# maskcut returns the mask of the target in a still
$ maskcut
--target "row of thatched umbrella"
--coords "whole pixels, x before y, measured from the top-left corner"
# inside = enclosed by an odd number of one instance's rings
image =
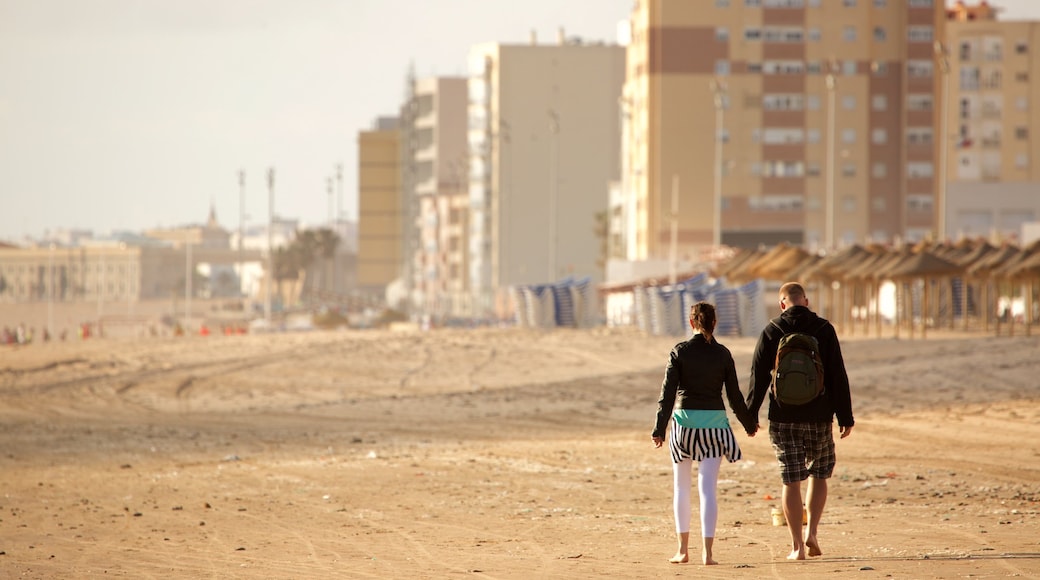
[[[997,332],[1001,333],[1001,321],[996,311],[1000,300],[1018,296],[1025,297],[1025,330],[1029,333],[1034,318],[1033,301],[1040,284],[1040,240],[1022,248],[1012,244],[995,246],[984,240],[965,239],[956,243],[925,243],[897,248],[878,245],[852,245],[830,254],[815,254],[793,245],[781,244],[768,249],[739,250],[729,259],[718,264],[711,274],[737,283],[757,279],[781,282],[798,281],[826,300],[825,315],[854,333],[857,320],[863,323],[868,334],[872,321],[878,336],[882,334],[882,317],[878,305],[882,285],[889,281],[896,286],[896,313],[894,328],[897,337],[901,326],[908,325],[911,338],[918,323],[923,337],[929,327],[955,327],[955,289],[960,288],[960,320],[962,328],[968,329],[972,307],[969,297],[978,303],[973,317],[985,331],[995,319]],[[1008,332],[1014,334],[1014,318],[1007,315]]]

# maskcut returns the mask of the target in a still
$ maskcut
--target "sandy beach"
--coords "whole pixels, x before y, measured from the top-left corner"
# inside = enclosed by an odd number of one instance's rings
[[[666,449],[654,449],[649,436],[667,352],[678,338],[649,336],[634,330],[560,330],[480,329],[425,332],[339,331],[258,335],[73,341],[0,348],[0,577],[11,578],[624,578],[973,578],[1040,577],[1040,338],[932,332],[927,340],[842,337],[857,421],[853,436],[838,443],[838,463],[820,536],[823,557],[788,563],[787,529],[771,525],[770,509],[779,506],[780,482],[767,434],[739,438],[746,460],[722,466],[715,568],[667,563],[674,550],[670,464]],[[719,338],[734,352],[744,391],[754,338]]]

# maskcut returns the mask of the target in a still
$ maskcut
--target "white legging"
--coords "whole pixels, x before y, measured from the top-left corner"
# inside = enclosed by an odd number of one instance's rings
[[[702,536],[714,538],[718,513],[716,489],[722,457],[704,458],[698,462],[698,487],[700,499],[700,513]],[[677,533],[686,533],[690,531],[691,509],[692,459],[684,457],[680,463],[673,463],[674,485],[674,513]]]

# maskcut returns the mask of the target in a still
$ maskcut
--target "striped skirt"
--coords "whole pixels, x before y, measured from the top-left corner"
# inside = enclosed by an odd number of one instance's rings
[[[686,428],[671,420],[670,452],[674,463],[679,463],[685,458],[690,458],[697,461],[707,458],[718,457],[726,457],[730,463],[742,459],[741,451],[731,428]]]

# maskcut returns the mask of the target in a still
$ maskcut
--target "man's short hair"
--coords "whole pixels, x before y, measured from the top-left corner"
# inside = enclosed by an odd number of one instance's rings
[[[800,297],[805,297],[805,292],[804,288],[801,284],[794,282],[789,282],[782,285],[779,291],[779,298],[782,300],[786,298],[794,299]]]

